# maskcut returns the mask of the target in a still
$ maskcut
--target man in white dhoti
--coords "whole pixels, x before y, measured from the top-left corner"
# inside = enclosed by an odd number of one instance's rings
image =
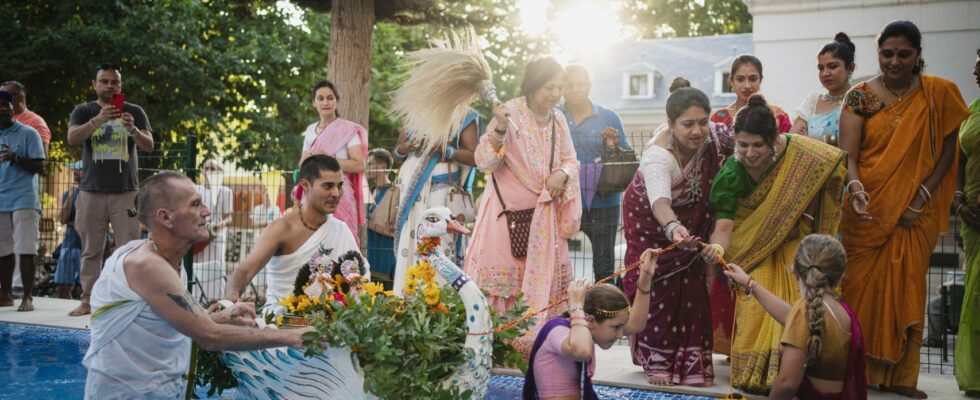
[[[91,344],[82,362],[88,370],[85,399],[182,399],[187,383],[184,378],[190,367],[191,339],[207,350],[245,350],[284,346],[303,348],[301,335],[311,329],[285,330],[253,328],[255,313],[253,306],[237,303],[222,311],[206,312],[189,295],[181,260],[192,244],[208,238],[206,218],[211,214],[191,180],[177,173],[165,172],[144,180],[136,197],[138,219],[149,229],[149,239],[130,242],[117,249],[107,261],[92,292]]]
[[[225,299],[237,302],[245,287],[259,271],[265,269],[267,286],[264,313],[280,313],[286,309],[277,303],[292,291],[298,271],[307,264],[314,255],[319,256],[322,248],[329,250],[331,259],[335,260],[349,251],[360,251],[347,225],[331,215],[336,209],[344,189],[340,165],[335,158],[324,155],[313,155],[304,160],[300,167],[299,182],[305,194],[300,207],[289,211],[281,218],[271,223],[261,234],[254,249],[229,277],[225,289]],[[370,271],[364,277],[370,279]]]

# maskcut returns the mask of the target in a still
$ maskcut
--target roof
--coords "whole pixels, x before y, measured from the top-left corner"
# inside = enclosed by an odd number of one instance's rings
[[[590,97],[596,103],[618,111],[656,108],[664,109],[670,83],[676,76],[682,76],[690,81],[692,85],[708,94],[713,107],[727,105],[733,101],[733,96],[715,96],[715,71],[719,69],[727,71],[732,59],[737,55],[751,53],[754,49],[752,34],[723,35],[667,39],[653,39],[619,43],[614,45],[600,57],[594,57],[580,62],[589,68],[591,74],[592,90]],[[652,98],[623,98],[625,74],[654,71],[655,82]]]

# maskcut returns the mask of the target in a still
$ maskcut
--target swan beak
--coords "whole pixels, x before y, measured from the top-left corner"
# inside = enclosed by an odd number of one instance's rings
[[[470,231],[462,225],[455,219],[447,219],[447,232],[465,235],[469,235]]]

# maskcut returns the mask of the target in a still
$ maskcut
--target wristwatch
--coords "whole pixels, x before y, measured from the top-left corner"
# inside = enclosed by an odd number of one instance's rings
[[[129,135],[131,137],[134,137],[140,133],[140,131],[137,127],[134,126],[130,128]]]

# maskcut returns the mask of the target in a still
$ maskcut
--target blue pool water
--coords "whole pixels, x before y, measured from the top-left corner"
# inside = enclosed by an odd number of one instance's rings
[[[0,399],[65,400],[82,398],[85,384],[86,370],[80,363],[89,344],[89,331],[45,327],[30,325],[0,323]],[[653,392],[603,386],[597,386],[597,391],[601,399],[672,400],[710,400],[705,397]],[[494,375],[491,380],[489,391],[485,399],[500,400],[520,399],[524,378]],[[211,398],[236,399],[234,390],[225,392],[222,396]],[[198,388],[197,393],[202,398],[207,398],[205,388]]]

